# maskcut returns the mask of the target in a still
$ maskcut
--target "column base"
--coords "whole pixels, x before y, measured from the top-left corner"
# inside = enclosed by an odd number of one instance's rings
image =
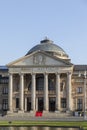
[[[70,110],[66,110],[66,113],[71,113],[71,111]]]
[[[49,113],[49,111],[45,110],[44,109],[43,113]]]
[[[11,110],[7,111],[7,115],[10,114],[14,113],[12,112],[14,111],[9,111]]]
[[[55,113],[61,113],[61,111],[57,110],[56,109]]]
[[[24,110],[19,110],[18,113],[24,113]]]
[[[36,111],[35,110],[31,110],[30,113],[35,113]]]

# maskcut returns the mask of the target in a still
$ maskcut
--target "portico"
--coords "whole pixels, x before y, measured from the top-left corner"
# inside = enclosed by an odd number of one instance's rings
[[[9,112],[14,113],[14,111],[16,111],[20,113],[29,112],[41,111],[48,112],[52,111],[57,112],[68,111],[68,112],[72,111],[72,105],[71,83],[71,78],[73,70],[73,64],[70,63],[67,54],[60,48],[56,46],[49,40],[44,40],[42,41],[41,42],[40,49],[41,49],[41,45],[44,50],[35,50],[36,48],[35,46],[35,49],[31,49],[25,56],[7,65],[9,70],[9,96],[8,100]],[[47,50],[46,46],[49,46],[48,50]],[[50,49],[55,49],[53,50]]]
[[[51,105],[50,102],[50,97],[52,100],[53,98],[55,103],[54,110],[57,112],[62,111],[61,106],[61,94],[60,87],[61,77],[60,79],[61,73],[53,73],[44,72],[43,74],[33,73],[27,73],[27,77],[26,78],[26,73],[22,73],[18,74],[12,73],[9,74],[9,106],[9,111],[14,112],[14,110],[18,109],[19,113],[20,111],[23,112],[28,111],[28,109],[29,105],[30,102],[30,106],[29,111],[33,111],[34,112],[41,109],[38,107],[41,107],[40,105],[41,105],[39,100],[41,100],[42,105],[42,111],[47,111],[52,110],[48,107]],[[71,72],[67,72],[66,74],[65,72],[67,84],[65,86],[66,92],[65,96],[66,100],[66,106],[65,110],[67,111],[71,111],[72,108],[71,103]],[[19,89],[18,88],[17,93],[15,92],[13,87],[18,87],[15,84],[16,79],[15,78],[16,75],[19,75],[19,85],[18,83]],[[30,89],[28,88],[26,92],[27,85],[26,83],[26,79],[28,76],[28,74],[31,78],[32,79],[28,82],[32,82],[29,84],[31,84]],[[43,82],[41,84],[43,88],[40,88],[40,86],[36,86],[39,84],[40,80],[42,81],[42,80],[37,78],[37,75],[43,75],[41,78],[43,79]],[[16,108],[16,105],[13,104],[13,101],[14,99],[16,103],[16,97],[18,97],[19,101],[19,108]],[[52,74],[54,77],[53,79],[49,77],[51,77]],[[54,82],[55,82],[54,84],[51,83]],[[51,80],[52,80],[54,81],[51,82]],[[28,104],[28,99],[29,101],[29,102]],[[54,86],[52,86],[53,84]]]

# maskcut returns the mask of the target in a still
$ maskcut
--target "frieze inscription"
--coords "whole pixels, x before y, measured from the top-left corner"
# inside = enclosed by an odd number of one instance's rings
[[[58,71],[58,68],[52,67],[47,67],[45,68],[39,67],[37,68],[22,68],[21,71],[24,72],[36,72],[34,73],[41,72],[54,72]]]
[[[21,68],[11,68],[10,67],[9,72],[16,73],[34,73],[32,72],[37,73],[43,73],[45,72],[52,73],[50,72],[54,73],[58,72],[59,73],[65,73],[70,71],[70,69],[68,68],[66,69],[62,68],[62,69],[59,67],[23,67]]]

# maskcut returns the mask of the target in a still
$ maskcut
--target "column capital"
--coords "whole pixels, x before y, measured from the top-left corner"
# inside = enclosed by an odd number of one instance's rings
[[[19,76],[24,76],[24,73],[19,73]]]
[[[67,75],[71,75],[73,73],[71,72],[67,72]]]
[[[8,73],[9,76],[14,74],[12,73]]]
[[[57,75],[60,75],[60,73],[58,72],[54,73]]]
[[[31,75],[36,75],[36,73],[32,72]]]
[[[49,73],[48,72],[44,72],[44,75],[48,75]]]

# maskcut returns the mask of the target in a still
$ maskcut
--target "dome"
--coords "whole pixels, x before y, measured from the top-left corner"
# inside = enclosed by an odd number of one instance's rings
[[[39,50],[40,51],[44,51],[50,54],[58,56],[67,57],[68,57],[68,56],[64,50],[60,47],[57,45],[53,43],[54,42],[50,40],[46,38],[46,39],[43,40],[39,43],[41,44],[38,44],[29,50],[27,54],[25,55],[29,55],[31,53]]]

